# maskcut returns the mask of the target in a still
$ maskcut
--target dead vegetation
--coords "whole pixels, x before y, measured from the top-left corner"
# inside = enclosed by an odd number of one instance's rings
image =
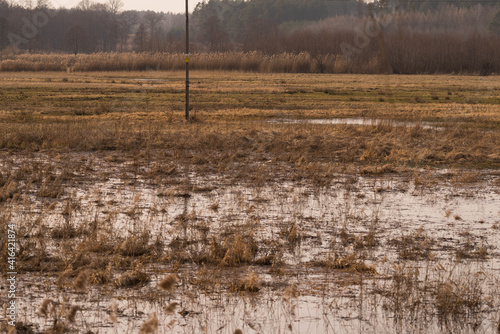
[[[413,260],[428,259],[432,259],[433,255],[432,250],[435,244],[435,240],[431,237],[428,236],[423,227],[421,227],[412,234],[408,235],[404,235],[399,239],[393,239],[390,243],[396,246],[399,257],[404,260]]]
[[[497,105],[489,102],[497,83],[487,78],[482,83],[470,78],[455,90],[460,93],[473,91],[470,85],[481,85],[485,100],[473,107],[457,98],[437,105],[431,100],[416,108],[411,95],[427,93],[420,90],[420,79],[432,89],[440,89],[453,79],[442,77],[437,84],[430,77],[406,78],[407,86],[388,87],[379,77],[348,76],[330,79],[319,76],[286,76],[279,82],[271,76],[229,75],[225,73],[201,74],[194,93],[198,100],[195,113],[199,121],[186,124],[182,121],[183,95],[182,87],[165,80],[166,73],[156,71],[136,74],[119,72],[115,75],[122,80],[109,86],[110,78],[102,73],[88,75],[70,74],[72,85],[60,80],[56,73],[49,83],[45,74],[36,75],[34,79],[3,74],[5,81],[4,97],[7,110],[1,113],[0,148],[28,152],[47,150],[86,152],[116,152],[108,158],[130,151],[137,161],[145,157],[153,161],[149,171],[140,171],[156,183],[167,177],[174,177],[189,167],[205,173],[210,171],[225,172],[245,164],[251,168],[232,173],[240,178],[250,179],[254,184],[267,182],[290,172],[293,180],[308,179],[321,186],[328,186],[334,171],[344,164],[354,165],[367,175],[383,175],[397,172],[403,167],[426,166],[497,167],[500,161],[495,148],[499,146]],[[436,129],[423,126],[404,126],[387,121],[371,126],[345,125],[330,126],[295,123],[266,123],[268,118],[333,118],[355,117],[391,119],[419,122],[428,120],[436,122]],[[61,183],[63,178],[73,178],[73,173],[44,175],[47,171],[32,171],[34,183],[43,183],[38,195],[49,198],[56,198],[62,195]],[[10,198],[18,187],[17,179],[3,175],[0,179],[0,202]],[[387,104],[378,101],[380,89],[391,90],[398,104]],[[454,182],[464,184],[481,180],[472,172],[455,176]],[[96,98],[110,104],[106,111],[92,112]],[[338,87],[333,95],[323,93],[327,86]],[[348,101],[352,96],[362,97],[363,103]],[[298,94],[288,95],[289,88],[297,90]],[[254,161],[268,161],[256,168]],[[23,80],[30,82],[28,90],[22,84]],[[29,112],[22,111],[26,105],[32,106]],[[304,110],[304,105],[313,105],[312,110]],[[444,121],[449,122],[442,129],[439,124]],[[353,87],[351,81],[364,83]],[[80,115],[81,110],[91,110],[87,113]],[[115,102],[117,93],[121,102]],[[221,102],[221,92],[226,92]]]
[[[250,292],[255,293],[260,291],[260,285],[258,277],[255,272],[251,272],[248,276],[242,279],[237,282],[233,283],[234,284],[232,289],[236,291],[245,292]]]
[[[121,275],[116,279],[114,283],[117,287],[128,288],[134,287],[139,285],[143,285],[147,284],[150,280],[150,276],[146,273],[142,271],[139,269],[135,269],[132,271],[126,272]]]
[[[144,291],[158,289],[147,299],[165,301],[158,311],[166,315],[150,315],[137,329],[143,332],[157,332],[161,326],[173,327],[179,314],[189,314],[185,307],[190,297],[179,304],[173,292],[182,288],[186,296],[199,290],[208,295],[222,291],[238,294],[245,298],[264,293],[271,288],[281,292],[293,313],[293,298],[316,290],[304,282],[300,285],[306,289],[299,293],[296,287],[291,290],[285,282],[297,269],[293,262],[300,258],[301,249],[307,249],[316,238],[302,225],[312,219],[306,217],[278,224],[271,238],[262,238],[261,229],[265,228],[254,218],[231,226],[216,227],[197,210],[188,210],[167,220],[170,231],[159,238],[141,227],[133,227],[141,212],[141,198],[132,195],[133,211],[128,204],[121,214],[131,222],[129,236],[123,237],[110,228],[116,223],[111,213],[108,217],[94,215],[78,221],[88,204],[79,203],[69,189],[72,181],[68,180],[61,183],[64,190],[62,198],[51,199],[38,196],[36,187],[43,187],[43,182],[34,183],[29,189],[34,199],[46,201],[45,207],[52,207],[45,214],[23,224],[21,231],[38,237],[21,241],[20,267],[43,272],[58,277],[54,285],[57,289],[84,297],[109,287],[118,291]],[[378,213],[370,219],[361,233],[353,226],[362,223],[353,203],[347,203],[343,213],[347,215],[343,228],[331,231],[332,243],[339,252],[325,255],[319,259],[305,263],[308,272],[322,272],[332,277],[332,282],[343,282],[341,286],[362,285],[364,280],[370,280],[375,288],[362,299],[366,309],[373,298],[379,298],[385,312],[392,312],[397,323],[406,324],[417,319],[436,319],[444,329],[479,322],[481,315],[493,305],[485,286],[486,279],[481,272],[471,272],[466,275],[457,274],[455,268],[445,268],[436,261],[438,254],[453,254],[464,263],[468,261],[484,261],[487,248],[471,232],[459,232],[460,242],[449,250],[440,246],[439,241],[421,227],[388,240],[384,237]],[[50,330],[54,332],[67,332],[82,322],[89,310],[77,304],[65,304],[64,300],[52,297],[41,303],[39,315],[51,320]],[[166,201],[193,202],[198,196],[207,197],[207,211],[215,216],[227,210],[227,201],[219,202],[219,210],[212,210],[211,185],[205,184],[211,191],[194,193],[195,186],[188,187],[189,197],[158,196]],[[256,191],[247,206],[242,199],[243,194],[236,192],[233,205],[247,215],[254,215],[273,199],[264,199],[261,191]],[[336,181],[350,199],[365,200],[357,190],[359,180],[351,176],[341,180],[337,175]],[[376,260],[375,254],[384,248],[397,256],[388,261],[396,266],[389,275],[386,270],[387,262]],[[186,280],[180,280],[177,272],[157,277],[154,268],[159,264],[177,270],[186,270]],[[61,217],[61,224],[50,228],[41,228],[49,216],[56,213]],[[377,196],[391,191],[389,187],[371,185],[370,190]],[[53,242],[63,245],[63,254],[54,254],[46,247]],[[445,210],[445,216],[453,222],[453,210]],[[120,322],[116,313],[110,320],[115,324]],[[167,174],[165,180],[179,176]],[[161,215],[167,211],[157,210],[156,214]],[[106,306],[106,312],[117,313]],[[2,205],[4,211],[8,207],[8,202]],[[294,205],[300,205],[300,201],[293,200]],[[29,179],[32,173],[22,174]],[[7,217],[9,212],[3,211],[3,217]],[[144,168],[146,179],[149,168]],[[200,269],[191,273],[193,266]]]
[[[351,272],[360,273],[377,274],[376,268],[372,265],[368,265],[359,259],[359,254],[355,253],[342,257],[337,255],[333,256],[328,255],[325,259],[311,263],[316,266],[323,267],[331,269],[337,269]]]
[[[296,123],[268,123],[275,116],[310,117],[298,107],[288,114],[266,109],[242,109],[240,114],[208,109],[198,114],[199,122],[183,122],[179,111],[167,119],[152,99],[151,113],[108,111],[93,116],[61,114],[41,108],[31,115],[17,115],[15,111],[1,112],[0,147],[0,251],[5,259],[7,227],[12,220],[17,224],[19,273],[50,281],[37,305],[38,314],[32,318],[35,328],[56,332],[99,329],[89,319],[96,316],[119,330],[154,332],[187,330],[176,322],[182,317],[196,332],[203,330],[190,320],[225,318],[218,313],[242,302],[269,313],[276,309],[285,309],[286,324],[292,324],[300,297],[320,298],[330,322],[344,321],[331,308],[344,297],[379,316],[390,314],[391,329],[418,323],[421,333],[435,329],[478,328],[495,309],[495,274],[484,264],[497,261],[498,220],[472,221],[468,210],[455,210],[450,200],[476,198],[489,202],[497,184],[498,153],[495,106],[477,110],[479,121],[432,128],[421,126],[408,127],[389,123],[373,125],[335,125]],[[382,216],[385,204],[395,205],[400,196],[411,196],[413,206],[423,197],[439,207],[439,219],[430,223],[404,221],[398,210]],[[324,99],[293,81],[294,96],[313,94],[320,105]],[[332,106],[310,112],[315,118],[336,116]],[[279,100],[280,93],[259,85],[259,89]],[[437,235],[434,223],[451,232]],[[243,98],[236,87],[232,87],[232,99]],[[129,311],[148,307],[144,312],[126,313],[125,300]],[[286,307],[272,303],[281,295]],[[440,264],[445,258],[455,262],[445,267]],[[378,101],[355,107],[365,109]],[[115,297],[122,303],[114,307]],[[466,268],[461,273],[454,265]],[[262,297],[268,305],[258,304]],[[245,324],[237,323],[229,331]]]
[[[158,183],[162,178],[175,175],[175,170],[187,166],[202,171],[209,169],[223,171],[228,170],[239,164],[248,163],[249,167],[256,164],[251,161],[272,160],[269,164],[259,166],[259,175],[253,175],[252,170],[242,171],[233,175],[259,182],[268,182],[266,176],[274,170],[274,174],[282,173],[283,167],[295,179],[309,179],[325,187],[332,176],[332,164],[337,165],[348,163],[361,168],[363,173],[371,175],[395,173],[394,167],[376,167],[380,164],[390,163],[394,166],[432,165],[445,166],[452,164],[465,167],[487,166],[498,167],[499,161],[494,148],[500,146],[498,132],[469,131],[457,137],[454,130],[422,130],[416,139],[408,129],[396,126],[380,131],[376,128],[351,126],[336,127],[280,126],[265,124],[254,125],[238,124],[189,124],[163,125],[161,119],[153,125],[145,127],[148,122],[124,121],[111,127],[108,122],[88,120],[90,122],[70,121],[64,123],[47,123],[39,131],[40,140],[33,142],[31,128],[15,124],[6,124],[0,136],[0,146],[14,148],[46,149],[88,151],[124,150],[135,153],[139,159],[142,152],[159,159],[147,174]],[[44,179],[39,193],[41,197],[56,198],[62,195],[61,178],[56,175],[55,179]],[[6,179],[0,189],[0,200],[4,201],[13,196],[18,186],[16,180]],[[440,149],[445,146],[450,146],[462,155],[459,161],[453,156],[442,154]],[[168,163],[174,155],[178,166],[170,166],[166,169],[158,169],[160,164]],[[463,176],[455,182],[473,183],[475,178]],[[317,144],[311,147],[310,138],[316,138]],[[219,144],[214,146],[212,142],[215,136]],[[251,155],[241,153],[251,151]]]

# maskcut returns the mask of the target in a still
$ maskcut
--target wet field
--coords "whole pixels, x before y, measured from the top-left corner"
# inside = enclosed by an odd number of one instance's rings
[[[500,153],[498,81],[488,78],[452,76],[341,76],[200,72],[193,88],[194,119],[183,121],[182,73],[147,72],[143,73],[0,73],[3,81],[0,142],[0,220],[3,279],[7,279],[7,230],[16,227],[17,327],[18,333],[168,333],[234,333],[237,328],[244,333],[497,333],[499,329],[500,231]],[[6,289],[1,291],[0,300],[5,313],[9,300]]]
[[[300,333],[448,331],[492,333],[496,331],[498,303],[500,217],[499,174],[494,171],[420,170],[369,175],[335,174],[329,186],[319,187],[303,182],[290,181],[252,186],[244,182],[237,184],[219,175],[201,176],[180,171],[157,182],[147,176],[152,167],[144,166],[133,176],[130,163],[93,158],[95,174],[83,175],[78,171],[58,184],[54,200],[47,188],[44,195],[34,188],[2,207],[2,217],[18,225],[21,248],[34,255],[25,257],[20,283],[20,305],[26,324],[36,332],[50,330],[56,318],[65,323],[69,306],[79,305],[76,321],[65,324],[73,331],[135,332],[154,312],[158,319],[160,332],[212,332],[231,333],[238,327],[246,332],[278,333],[290,331]],[[162,291],[157,284],[168,274],[177,274],[178,280],[173,291]],[[28,160],[42,166],[51,165],[49,156],[38,154]],[[84,290],[76,291],[74,284],[81,271],[88,275]],[[52,308],[45,316],[39,313],[44,300],[54,301]],[[164,311],[175,302],[175,312]],[[15,162],[22,165],[29,163],[24,158]],[[61,172],[53,169],[54,181]]]

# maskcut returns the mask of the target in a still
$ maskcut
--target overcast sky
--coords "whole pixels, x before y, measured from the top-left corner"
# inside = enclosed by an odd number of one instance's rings
[[[124,2],[124,6],[123,10],[151,10],[159,12],[161,11],[166,12],[181,13],[185,13],[185,0],[164,0],[160,1],[156,0],[121,0]],[[61,7],[72,8],[76,6],[81,0],[54,0],[50,2],[52,2],[55,7]],[[190,12],[192,12],[198,2],[201,2],[201,0],[188,0],[189,4]],[[104,3],[108,0],[93,0],[93,2],[97,2]]]
[[[133,10],[131,9],[140,10],[148,10],[168,12],[179,13],[185,13],[185,0],[165,0],[161,1],[155,0],[123,0],[124,4],[124,10]],[[192,12],[198,2],[201,2],[201,0],[188,0],[189,4],[190,12]]]

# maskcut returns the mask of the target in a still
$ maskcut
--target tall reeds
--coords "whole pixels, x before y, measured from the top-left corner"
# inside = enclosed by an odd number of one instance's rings
[[[104,71],[175,71],[184,69],[185,65],[184,55],[179,53],[144,52],[140,53],[103,53],[72,55],[50,54],[22,54],[10,59],[0,61],[0,71],[5,72],[36,71],[60,71],[81,72]],[[192,55],[191,66],[192,70],[213,70],[273,73],[301,73],[320,72],[317,65],[317,61],[307,52],[302,52],[297,54],[287,53],[268,55],[257,51],[250,52],[200,53]],[[323,72],[332,72],[336,69],[340,70],[339,66],[341,58],[325,54],[322,58]]]
[[[402,34],[393,31],[383,37],[383,46],[365,48],[353,55],[330,52],[320,53],[306,50],[296,53],[286,52],[270,55],[258,51],[246,52],[201,52],[192,55],[190,66],[192,70],[215,71],[234,71],[268,73],[364,73],[368,74],[385,73],[427,74],[437,73],[490,74],[500,72],[500,38],[493,36],[474,36],[467,39],[458,38],[452,34],[431,35],[419,32],[406,32]],[[185,69],[185,56],[180,53],[154,52],[144,52],[138,53],[129,52],[125,53],[100,53],[73,55],[51,54],[21,54],[9,59],[0,60],[0,72],[43,71],[72,72],[119,71],[179,71]],[[441,49],[441,45],[446,45],[446,50]],[[312,34],[311,38],[318,37]]]

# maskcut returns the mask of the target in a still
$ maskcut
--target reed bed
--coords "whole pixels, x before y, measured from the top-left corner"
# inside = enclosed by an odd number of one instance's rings
[[[185,55],[180,53],[143,52],[141,53],[102,53],[73,55],[67,54],[23,54],[12,56],[7,59],[0,60],[0,71],[5,72],[34,71],[85,72],[102,71],[177,71],[185,68]],[[298,54],[286,53],[274,55],[267,55],[261,52],[231,52],[195,53],[191,55],[190,67],[194,70],[219,71],[217,70],[269,73],[347,73],[351,70],[346,58],[333,55],[323,55],[314,57],[306,51]]]
[[[236,51],[226,52],[197,52],[192,54],[190,58],[190,66],[193,70],[214,71],[233,71],[267,73],[338,73],[379,74],[393,73],[416,74],[451,73],[475,74],[490,75],[498,72],[494,69],[499,65],[486,61],[481,65],[468,66],[463,64],[448,65],[447,59],[437,66],[433,61],[436,57],[432,56],[421,64],[416,59],[414,54],[408,55],[404,60],[391,53],[385,56],[377,55],[366,56],[361,60],[354,60],[350,57],[341,54],[301,52],[297,53],[286,52],[282,53],[266,53],[259,51],[240,52]],[[81,72],[103,71],[107,72],[120,71],[177,71],[185,68],[185,54],[181,53],[157,52],[105,52],[89,54],[55,54],[50,53],[9,55],[0,60],[0,71],[5,72],[36,71]],[[389,66],[389,61],[395,64]],[[451,53],[449,58],[454,58]],[[398,50],[397,46],[392,48]]]

